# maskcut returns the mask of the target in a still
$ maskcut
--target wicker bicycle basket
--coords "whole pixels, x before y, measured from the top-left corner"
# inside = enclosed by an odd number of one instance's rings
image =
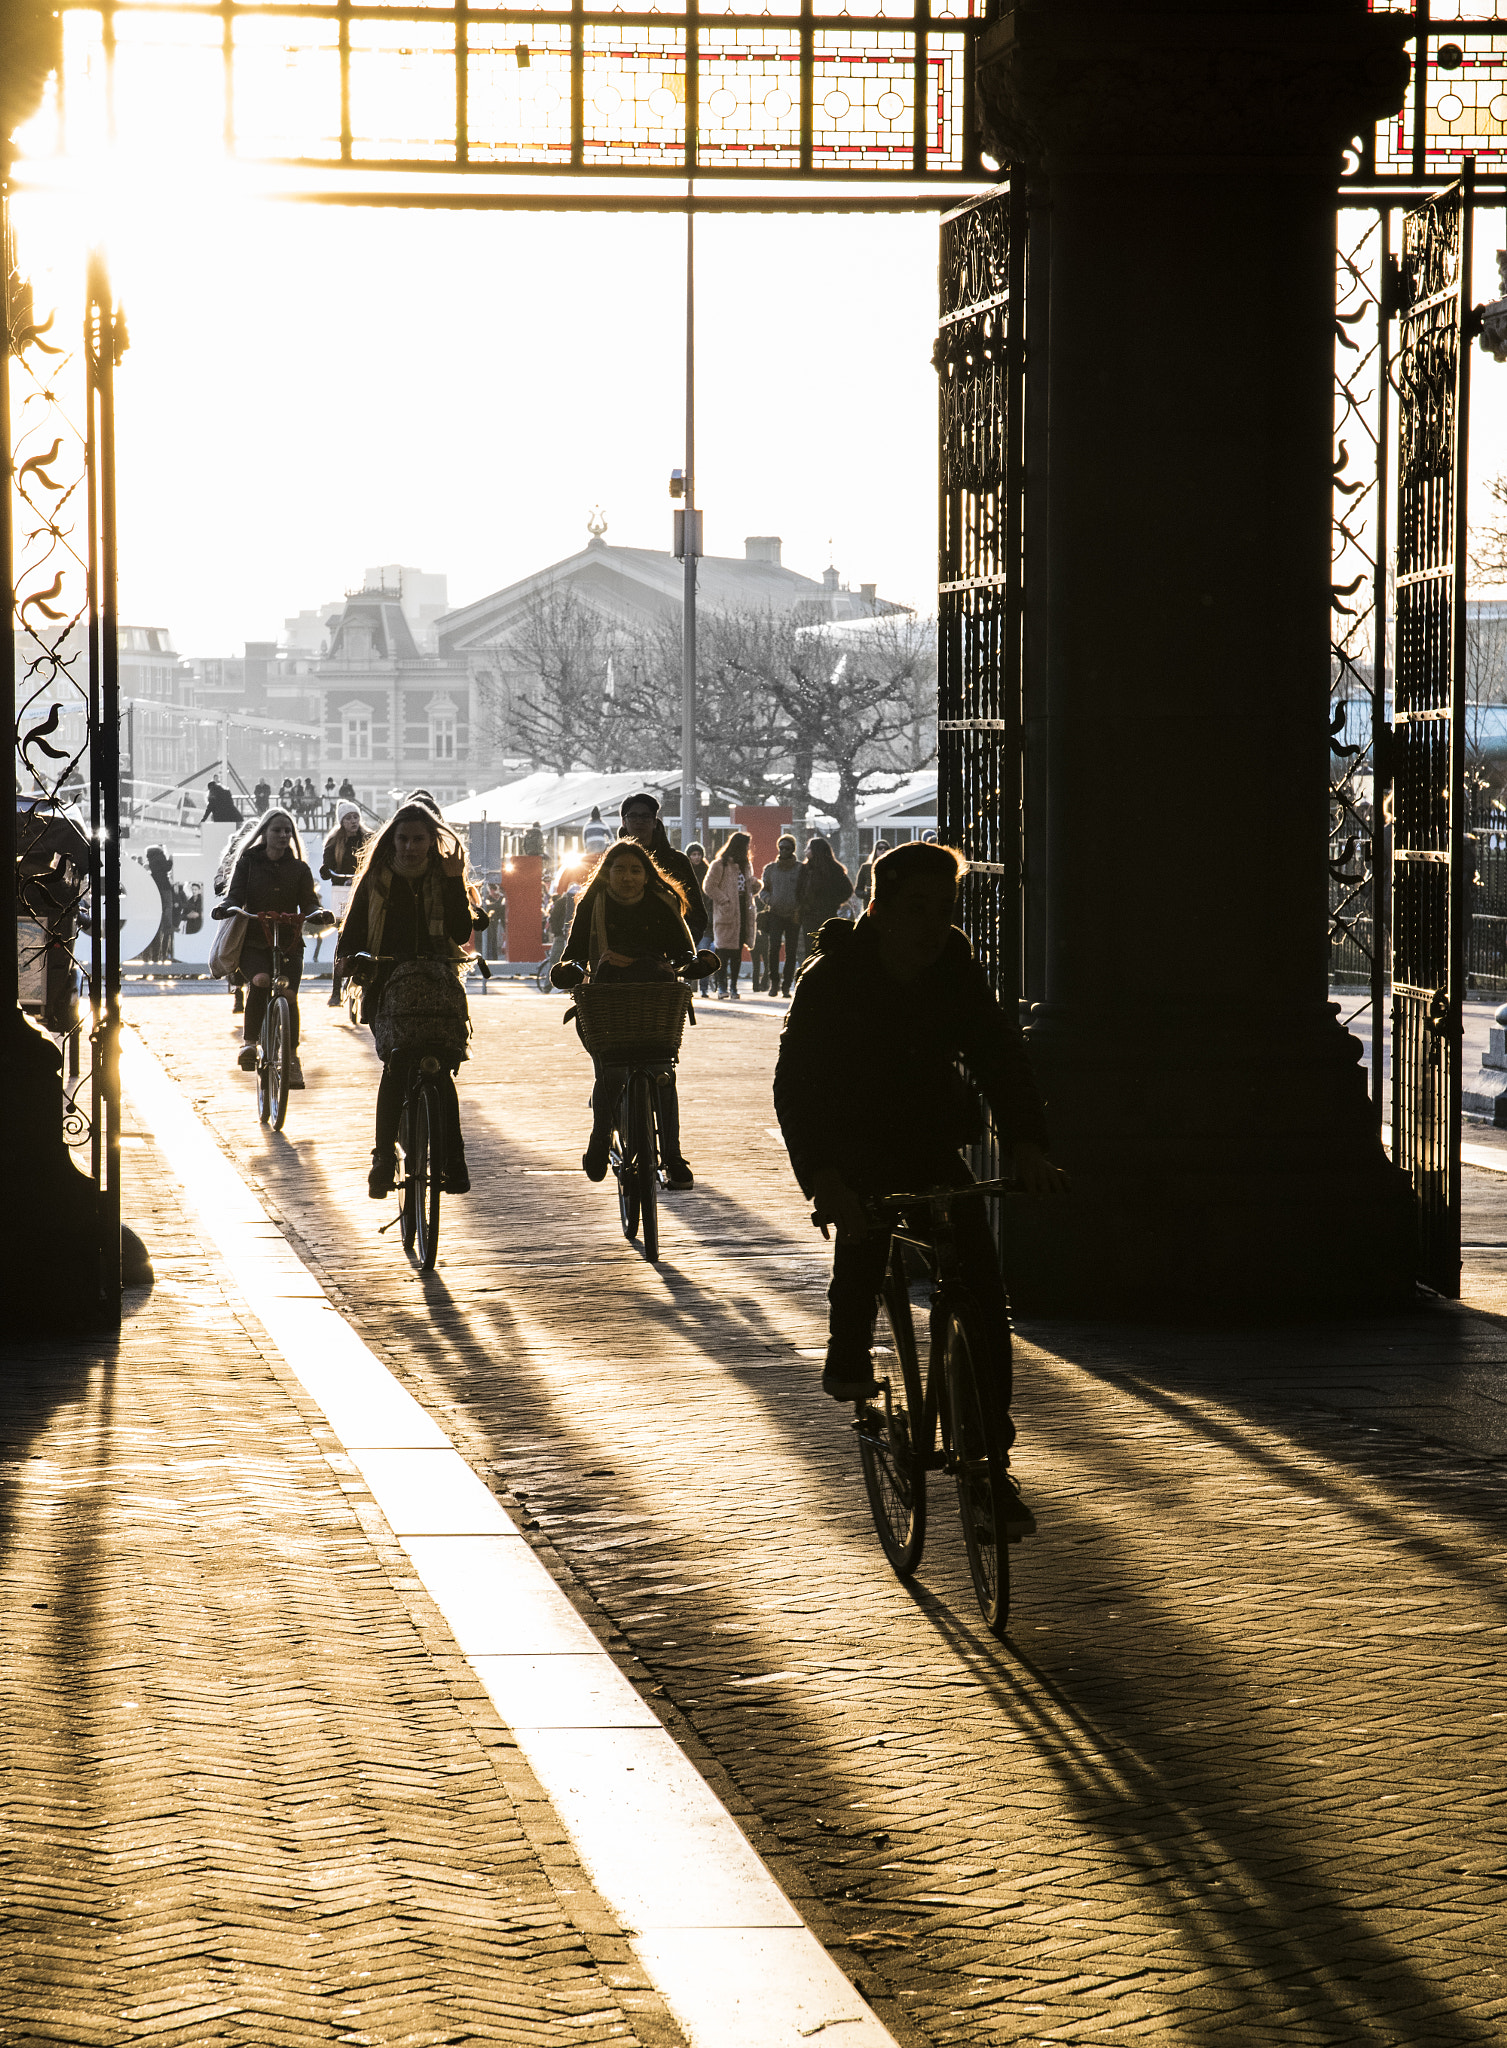
[[[678,980],[587,985],[575,992],[574,1006],[577,1029],[586,1050],[605,1063],[622,1066],[672,1060],[677,1056],[686,1018],[692,1006],[692,991]]]

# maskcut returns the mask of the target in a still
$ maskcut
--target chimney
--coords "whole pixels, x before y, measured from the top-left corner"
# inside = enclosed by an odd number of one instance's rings
[[[876,608],[877,598],[877,583],[869,582],[860,585],[860,594],[862,602],[872,609]]]
[[[781,550],[782,542],[780,536],[747,536],[745,540],[745,558],[748,563],[755,563],[777,567],[781,566]]]

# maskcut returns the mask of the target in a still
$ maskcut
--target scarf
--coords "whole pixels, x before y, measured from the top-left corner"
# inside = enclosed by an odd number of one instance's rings
[[[431,859],[422,876],[422,917],[430,939],[429,955],[454,960],[462,958],[461,950],[445,933],[442,885],[443,876],[437,862]],[[384,862],[372,866],[367,875],[367,951],[380,956],[387,904],[394,878],[394,870]]]

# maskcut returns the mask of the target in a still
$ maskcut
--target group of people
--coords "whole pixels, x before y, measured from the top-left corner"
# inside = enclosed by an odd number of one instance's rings
[[[879,1396],[871,1346],[891,1234],[871,1208],[875,1197],[971,1180],[960,1149],[977,1137],[981,1096],[1019,1184],[1032,1195],[1054,1196],[1065,1182],[1045,1153],[1045,1113],[1015,1015],[1000,1004],[955,917],[965,861],[949,847],[920,841],[876,851],[866,869],[863,913],[844,917],[855,891],[827,844],[809,845],[802,861],[788,836],[755,884],[745,834],[735,834],[698,876],[693,856],[670,846],[654,796],[639,792],[623,803],[620,830],[575,889],[555,986],[683,978],[733,980],[765,896],[771,982],[793,990],[773,1079],[774,1108],[795,1177],[818,1222],[836,1232],[822,1387],[839,1402]],[[466,1057],[465,995],[457,971],[485,918],[463,844],[426,792],[416,792],[373,833],[347,811],[324,845],[323,876],[351,880],[336,958],[365,968],[362,1014],[383,1056],[368,1193],[382,1199],[394,1186],[398,1119],[411,1068],[445,1023],[435,991],[450,985],[449,1034],[439,1048],[447,1083],[447,1191],[470,1190],[453,1075]],[[319,896],[291,814],[278,807],[264,815],[236,853],[223,908],[316,910]],[[957,1216],[960,1258],[985,1320],[998,1410],[1009,1440],[1010,1313],[992,1234],[982,1211],[969,1205]],[[623,1073],[598,1060],[584,1173],[603,1180]],[[242,1063],[250,1065],[270,986],[270,957],[248,931],[240,962],[248,986]],[[661,1157],[671,1188],[691,1189],[673,1073],[660,1090]],[[1013,1490],[1003,1510],[1008,1534],[1030,1534],[1031,1513]],[[804,931],[811,945],[798,979],[792,978]],[[425,1036],[403,1035],[405,1003]],[[295,1035],[298,957],[291,972]]]
[[[337,818],[337,807],[346,802],[359,808],[355,790],[347,776],[337,788],[333,777],[327,777],[321,793],[313,779],[285,776],[276,794],[277,807],[305,829],[333,827]],[[215,773],[207,780],[205,808],[198,822],[245,823],[239,800]],[[264,818],[273,807],[274,789],[264,775],[256,784],[251,794],[254,819]]]

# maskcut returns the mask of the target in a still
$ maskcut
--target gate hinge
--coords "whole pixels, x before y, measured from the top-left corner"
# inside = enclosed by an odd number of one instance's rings
[[[1379,282],[1379,315],[1384,321],[1396,315],[1402,305],[1402,276],[1400,263],[1396,254],[1388,252],[1381,267]]]

